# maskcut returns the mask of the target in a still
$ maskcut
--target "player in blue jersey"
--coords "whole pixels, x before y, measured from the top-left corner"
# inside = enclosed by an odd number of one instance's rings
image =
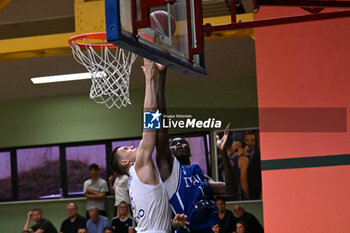
[[[198,164],[191,164],[190,158],[191,154],[190,148],[188,142],[183,138],[174,138],[169,142],[167,129],[162,129],[157,131],[157,143],[156,141],[157,154],[156,158],[161,177],[164,183],[172,210],[174,214],[183,214],[187,215],[187,220],[190,224],[174,231],[180,233],[190,232],[207,233],[212,232],[212,228],[217,222],[217,208],[212,194],[219,195],[233,195],[236,191],[236,184],[233,170],[226,152],[226,146],[230,125],[227,125],[224,135],[221,139],[217,137],[217,145],[220,151],[223,161],[225,172],[226,183],[214,181],[208,177],[204,175]],[[166,114],[165,93],[164,94],[166,71],[166,67],[156,64],[159,71],[157,86],[156,90],[157,94],[158,109],[160,109],[161,113]]]

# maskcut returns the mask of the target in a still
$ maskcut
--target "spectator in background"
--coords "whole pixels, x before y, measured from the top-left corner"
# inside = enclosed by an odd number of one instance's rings
[[[247,170],[248,176],[249,199],[254,200],[261,199],[262,188],[261,175],[261,165],[260,152],[258,148],[257,147],[257,143],[256,136],[253,131],[249,131],[244,134],[243,138],[243,142],[244,152],[247,156],[249,159],[249,165]]]
[[[238,204],[234,206],[234,213],[238,220],[243,221],[246,225],[246,231],[250,233],[263,233],[264,231],[264,230],[260,223],[253,214],[250,213],[245,211],[244,207],[241,205]],[[235,230],[238,233],[238,229]],[[237,229],[237,225],[236,224],[236,226]]]
[[[27,230],[37,233],[57,233],[57,231],[53,224],[48,220],[43,218],[42,212],[40,209],[36,208],[32,209],[34,210],[28,212],[27,217],[27,219],[23,229],[23,231],[29,231]],[[29,229],[29,224],[32,217],[33,219],[36,224],[32,226]]]
[[[106,228],[105,226],[103,233],[114,233],[113,229],[112,228],[112,227],[107,226]],[[119,232],[119,231],[118,230],[118,232]]]
[[[239,233],[248,233],[246,224],[244,221],[240,220],[238,220],[236,224],[236,231],[234,232]]]
[[[117,174],[113,183],[114,176],[110,176],[108,180],[109,182],[109,186],[111,193],[115,195],[115,199],[114,216],[117,216],[118,212],[118,206],[122,201],[126,202],[129,206],[130,208],[130,201],[128,183],[128,179],[129,179],[128,175],[121,174]]]
[[[78,233],[87,233],[87,229],[85,228],[80,228],[79,230],[78,228]]]
[[[238,191],[235,197],[233,198],[236,200],[245,200],[249,199],[249,192],[248,175],[249,159],[247,153],[244,153],[244,150],[242,142],[236,137],[232,139],[233,141],[231,145],[228,149],[226,153],[230,155],[230,159],[232,166],[233,164],[233,169],[235,173],[236,182]]]
[[[66,219],[62,222],[60,232],[63,233],[78,233],[78,229],[82,228],[86,228],[86,219],[82,216],[78,214],[78,207],[76,204],[72,203],[71,203],[67,205],[67,212],[68,218]]]
[[[226,203],[224,199],[220,197],[217,197],[216,200],[216,205],[218,209],[218,214],[217,212],[218,217],[219,231],[221,233],[232,233],[234,230],[234,223],[233,225],[234,220],[234,216],[231,210],[226,209]]]
[[[89,210],[89,214],[90,218],[87,222],[87,229],[88,233],[103,233],[105,227],[109,225],[110,223],[107,217],[100,215],[99,211],[97,207],[92,206]]]
[[[116,218],[115,216],[112,220],[112,226],[115,231],[119,233],[134,233],[135,231],[135,222],[133,218],[131,217],[130,213],[130,209],[126,202],[123,201],[119,204],[118,209],[118,213]]]
[[[105,202],[106,192],[108,192],[108,188],[107,183],[106,181],[99,177],[99,166],[96,164],[92,164],[89,166],[89,170],[91,175],[91,179],[86,180],[84,183],[84,188],[83,192],[85,195],[87,199],[86,207],[87,211],[86,215],[86,219],[89,219],[88,211],[92,206],[97,207],[101,215],[107,216],[106,215],[105,206]]]

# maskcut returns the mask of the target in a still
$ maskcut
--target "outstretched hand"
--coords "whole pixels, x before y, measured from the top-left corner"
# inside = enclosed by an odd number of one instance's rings
[[[141,67],[144,73],[146,78],[149,79],[153,77],[154,76],[155,68],[155,63],[152,61],[148,59],[144,58],[144,65],[142,66]]]
[[[225,129],[223,137],[220,139],[219,135],[216,135],[217,143],[217,147],[220,151],[224,151],[225,150],[228,138],[230,129],[230,124],[229,122]]]
[[[173,218],[172,222],[172,226],[173,228],[177,228],[182,227],[189,224],[190,223],[186,221],[187,217],[186,215],[182,214],[175,214],[177,215]]]

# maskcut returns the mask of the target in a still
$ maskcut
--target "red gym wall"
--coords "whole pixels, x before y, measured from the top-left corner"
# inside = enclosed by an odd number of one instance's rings
[[[329,20],[268,27],[256,29],[256,50],[258,101],[259,108],[266,107],[276,108],[290,107],[294,108],[333,107],[348,108],[350,100],[350,18]],[[264,221],[265,232],[272,233],[348,232],[350,228],[349,214],[350,206],[350,167],[349,162],[343,164],[296,168],[284,168],[282,164],[279,169],[266,169],[262,172]],[[260,140],[261,144],[261,157],[264,169],[264,163],[275,160],[283,161],[283,159],[308,157],[312,159],[325,156],[330,156],[330,164],[339,155],[345,156],[345,160],[349,161],[350,147],[350,135],[348,122],[345,132],[268,132],[261,130]],[[255,19],[261,19],[282,16],[306,14],[304,10],[297,8],[262,7]],[[262,130],[264,123],[271,123],[271,117],[264,110],[259,112],[259,123]],[[350,114],[347,108],[344,119],[350,123]],[[336,118],[329,125],[339,123]]]

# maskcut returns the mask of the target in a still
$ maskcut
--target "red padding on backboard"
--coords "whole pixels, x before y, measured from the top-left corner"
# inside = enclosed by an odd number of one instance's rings
[[[350,226],[349,216],[350,204],[350,185],[349,181],[350,173],[350,166],[332,166],[334,167],[311,168],[285,170],[263,171],[262,175],[263,183],[263,194],[264,222],[265,232],[272,233],[289,233],[293,232],[302,233],[317,233],[330,232],[334,233],[349,232]]]

